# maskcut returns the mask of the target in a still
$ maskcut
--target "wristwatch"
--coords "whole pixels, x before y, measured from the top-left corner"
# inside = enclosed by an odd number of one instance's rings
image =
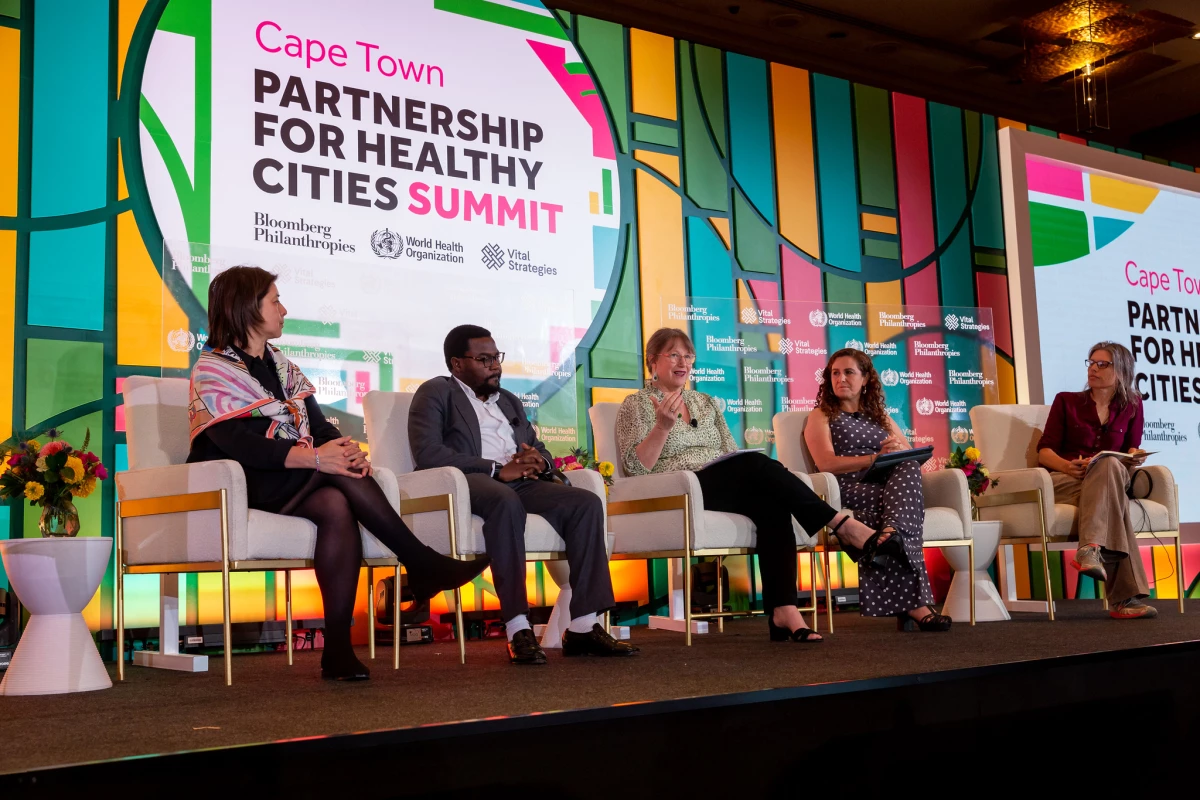
[[[498,475],[501,468],[500,462],[493,462],[493,466],[490,475],[491,478],[497,478]]]

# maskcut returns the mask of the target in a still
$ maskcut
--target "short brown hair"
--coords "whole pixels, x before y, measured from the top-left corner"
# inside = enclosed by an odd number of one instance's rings
[[[676,328],[660,328],[652,334],[646,344],[645,351],[645,362],[648,370],[652,370],[650,363],[651,356],[659,354],[676,339],[682,340],[694,356],[695,348],[688,334],[683,330]]]
[[[260,311],[261,302],[277,279],[277,275],[258,267],[239,265],[222,272],[213,279],[209,286],[208,299],[209,332],[208,345],[218,351],[232,345],[245,345],[252,330],[263,321]]]

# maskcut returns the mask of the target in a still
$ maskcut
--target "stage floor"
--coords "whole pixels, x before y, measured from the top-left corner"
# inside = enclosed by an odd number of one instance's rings
[[[1044,615],[1017,614],[1011,622],[956,626],[949,634],[899,634],[892,619],[864,619],[852,612],[835,614],[836,633],[819,645],[770,643],[762,619],[728,621],[725,633],[694,637],[693,648],[684,647],[682,635],[634,627],[632,640],[643,648],[640,656],[624,660],[566,659],[554,650],[546,667],[509,666],[501,639],[467,643],[467,665],[459,665],[454,643],[404,647],[399,672],[391,669],[391,648],[381,648],[372,667],[372,680],[362,684],[326,683],[319,678],[319,652],[298,652],[295,666],[288,668],[283,653],[234,656],[234,686],[223,686],[220,657],[211,659],[208,674],[186,674],[130,667],[125,682],[106,691],[69,695],[0,698],[0,774],[103,759],[551,711],[586,708],[939,671],[1035,659],[1200,640],[1200,602],[1190,601],[1187,615],[1179,615],[1175,601],[1160,600],[1158,620],[1119,622],[1108,619],[1097,600],[1058,603],[1058,621],[1050,624]]]

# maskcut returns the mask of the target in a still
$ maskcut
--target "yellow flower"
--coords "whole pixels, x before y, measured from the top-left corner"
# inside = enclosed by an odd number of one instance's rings
[[[86,498],[95,490],[97,479],[93,476],[82,481],[71,487],[70,492],[74,497],[81,498]]]
[[[35,439],[31,439],[25,443],[27,447],[33,452],[36,453],[40,451],[41,447],[40,443]]]
[[[976,447],[968,447],[964,453],[964,457],[971,462],[978,462],[981,458],[981,453]]]
[[[987,468],[983,467],[979,467],[978,472],[985,478],[991,477]]]
[[[38,482],[31,481],[26,483],[24,493],[25,497],[32,501],[40,500],[44,494],[44,488],[42,484]]]
[[[0,476],[2,476],[8,472],[11,468],[6,457],[4,458],[0,458]]]
[[[605,461],[601,461],[598,466],[598,470],[601,476],[605,478],[612,477],[615,471],[615,467],[611,462]]]
[[[85,469],[81,459],[76,456],[72,455],[67,458],[63,468],[59,473],[64,483],[70,485],[78,483],[85,476]]]

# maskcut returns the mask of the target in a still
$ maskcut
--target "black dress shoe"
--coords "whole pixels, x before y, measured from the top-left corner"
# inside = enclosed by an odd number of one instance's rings
[[[630,644],[616,640],[597,622],[588,633],[578,633],[568,630],[564,632],[562,640],[562,650],[564,656],[588,656],[617,657],[632,656],[639,652],[639,648]]]
[[[521,665],[546,665],[546,655],[533,633],[531,629],[524,629],[515,634],[508,644],[508,649],[511,663]]]
[[[322,678],[327,680],[348,681],[365,681],[370,679],[370,670],[355,657],[351,656],[347,659],[339,659],[332,663],[326,664],[323,658],[321,674]]]

